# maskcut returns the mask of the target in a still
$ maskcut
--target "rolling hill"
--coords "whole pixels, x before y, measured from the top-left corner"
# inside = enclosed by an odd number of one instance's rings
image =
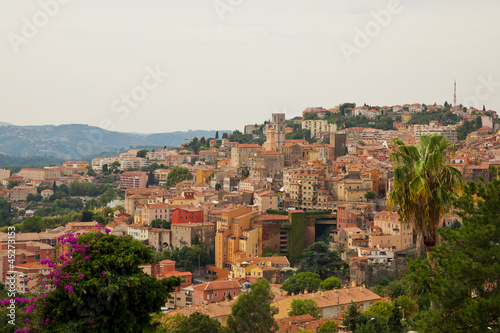
[[[147,134],[114,132],[91,126],[82,124],[31,126],[16,126],[7,124],[0,127],[0,154],[11,156],[50,156],[60,159],[82,159],[90,155],[95,155],[105,151],[114,151],[131,147],[158,146],[177,147],[186,142],[184,138],[199,137],[215,137],[215,131],[197,130],[193,131]],[[233,132],[228,130],[219,130],[220,136],[224,132]]]

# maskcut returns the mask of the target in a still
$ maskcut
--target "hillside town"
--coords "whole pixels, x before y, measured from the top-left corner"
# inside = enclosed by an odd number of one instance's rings
[[[7,284],[7,272],[15,270],[16,292],[21,295],[31,290],[47,290],[32,278],[52,271],[44,260],[58,258],[67,250],[60,237],[103,231],[121,237],[128,235],[155,251],[155,261],[138,266],[147,274],[160,279],[178,276],[183,281],[170,295],[162,310],[162,322],[175,315],[189,316],[198,312],[218,321],[222,327],[226,326],[237,298],[263,279],[268,281],[273,297],[271,305],[277,308],[275,332],[318,331],[327,322],[334,322],[340,333],[353,331],[345,321],[352,303],[363,313],[379,302],[394,302],[393,297],[379,286],[382,279],[397,280],[408,270],[407,258],[416,258],[425,249],[413,223],[407,223],[395,209],[387,206],[387,200],[395,185],[394,164],[391,158],[397,147],[393,140],[397,138],[407,145],[417,145],[422,137],[437,134],[454,143],[456,151],[447,164],[460,171],[465,182],[492,181],[495,175],[489,171],[500,166],[500,135],[496,111],[445,105],[410,104],[389,106],[362,106],[346,103],[331,108],[307,107],[299,117],[287,119],[286,113],[274,113],[262,124],[247,124],[233,133],[218,133],[212,138],[188,138],[181,147],[159,147],[150,151],[140,147],[132,148],[115,156],[95,158],[91,161],[68,161],[59,166],[0,170],[0,200],[10,208],[8,214],[1,215],[0,283]],[[335,288],[312,288],[286,289],[287,280],[306,271],[305,261],[319,260],[314,254],[332,256],[336,268],[326,272],[308,271],[321,276],[321,283],[334,276],[341,283]],[[316,317],[308,314],[289,315],[297,301],[313,300],[318,310]],[[449,211],[440,222],[440,227],[451,228],[462,220],[455,212]],[[16,229],[16,253],[13,262],[10,257],[8,226]]]

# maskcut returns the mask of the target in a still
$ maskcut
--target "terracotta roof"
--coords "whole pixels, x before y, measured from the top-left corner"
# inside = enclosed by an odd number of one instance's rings
[[[217,281],[212,281],[207,283],[195,286],[192,288],[199,290],[209,291],[213,290],[230,289],[237,289],[241,288],[241,286],[239,282],[231,280],[215,280]]]

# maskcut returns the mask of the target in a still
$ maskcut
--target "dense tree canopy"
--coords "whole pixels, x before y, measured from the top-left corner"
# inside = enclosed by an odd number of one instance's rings
[[[281,289],[285,290],[289,294],[293,294],[291,293],[297,294],[300,292],[302,293],[307,290],[309,292],[316,292],[322,282],[319,275],[315,273],[309,272],[301,272],[297,274],[290,277],[282,284]]]
[[[332,320],[329,321],[326,321],[321,327],[320,326],[316,332],[317,333],[337,333],[338,329],[338,325]]]
[[[342,277],[346,272],[348,265],[343,261],[341,259],[338,251],[330,251],[327,244],[322,242],[316,242],[303,251],[303,258],[300,264],[300,272],[311,272],[319,274],[320,279],[323,280],[332,276]]]
[[[167,330],[167,332],[176,333],[219,333],[222,331],[222,327],[219,321],[199,312],[194,312],[188,317],[180,315],[172,326],[170,330]]]
[[[167,177],[167,180],[164,185],[167,188],[174,186],[181,181],[193,179],[193,175],[191,173],[188,168],[181,166],[176,166],[178,167],[173,167],[170,171]]]
[[[319,289],[324,290],[331,290],[336,289],[342,287],[342,284],[340,280],[336,277],[330,277],[321,282],[320,286],[319,284]]]
[[[291,303],[291,311],[287,314],[290,316],[294,316],[306,314],[310,314],[312,316],[317,319],[319,319],[320,315],[320,311],[318,305],[315,300],[311,299],[294,299]]]
[[[499,330],[500,306],[499,280],[500,274],[500,267],[499,263],[500,253],[500,181],[498,177],[488,183],[487,188],[480,184],[470,182],[465,188],[464,193],[456,203],[463,223],[462,227],[454,230],[450,228],[443,228],[439,230],[442,239],[441,245],[437,246],[431,254],[434,264],[427,259],[423,260],[419,259],[412,262],[410,279],[422,288],[428,290],[427,294],[434,303],[435,308],[420,313],[417,327],[418,331],[433,332],[493,332]]]
[[[71,258],[62,255],[58,262],[48,264],[58,268],[41,280],[54,288],[44,296],[40,296],[32,306],[36,307],[30,315],[30,331],[37,331],[43,327],[44,331],[59,332],[74,332],[78,331],[93,332],[141,332],[150,328],[150,314],[160,310],[168,298],[168,293],[173,291],[181,282],[179,277],[157,280],[155,276],[147,275],[138,265],[153,262],[152,250],[130,236],[118,237],[110,234],[98,233],[90,233],[76,237],[69,235],[62,241],[69,243],[72,250]]]
[[[228,318],[228,328],[235,333],[265,333],[272,332],[276,327],[276,323],[273,316],[278,313],[278,309],[270,305],[274,297],[270,289],[269,281],[262,279],[251,285],[251,290],[240,294],[232,307],[232,313]]]

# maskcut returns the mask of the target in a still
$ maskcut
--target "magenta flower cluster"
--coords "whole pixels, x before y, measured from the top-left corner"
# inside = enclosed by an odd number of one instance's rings
[[[67,267],[73,264],[73,260],[77,259],[78,265],[89,265],[93,253],[100,252],[96,250],[93,251],[90,244],[86,244],[77,237],[85,233],[77,233],[76,235],[70,234],[66,234],[57,238],[60,243],[65,244],[69,247],[69,252],[61,255],[55,259],[45,259],[41,260],[41,265],[47,265],[50,270],[48,274],[41,274],[35,278],[37,281],[37,288],[46,288],[49,290],[64,290],[71,297],[76,297],[75,292],[75,287],[78,281],[84,278],[85,274],[71,274]],[[47,295],[43,294],[32,298],[20,298],[16,297],[14,300],[16,304],[27,304],[26,313],[27,318],[25,320],[27,325],[25,329],[19,329],[14,332],[18,333],[37,332],[50,330],[49,325],[55,323],[53,319],[45,318],[41,321],[30,320],[31,315],[42,315],[42,312],[36,310],[38,306],[44,304],[44,299]],[[0,300],[0,306],[6,306],[12,303],[10,299]],[[100,229],[96,236],[104,236]],[[106,228],[105,233],[109,234],[110,230]],[[106,270],[102,270],[102,275],[106,274]]]

